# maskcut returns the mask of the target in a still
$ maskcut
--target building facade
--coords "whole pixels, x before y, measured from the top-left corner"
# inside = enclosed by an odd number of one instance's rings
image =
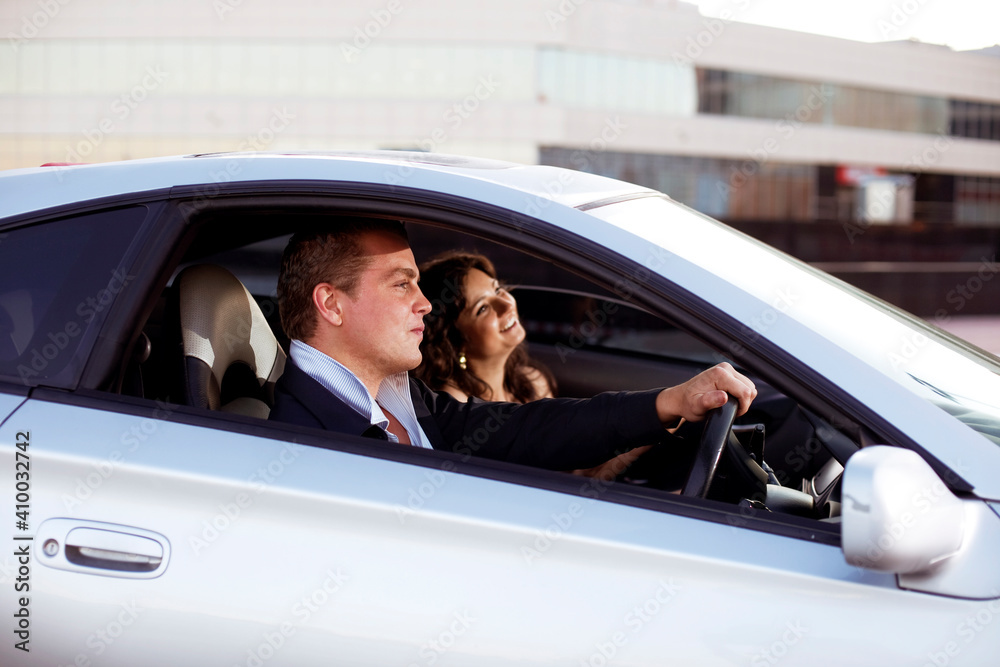
[[[686,2],[646,0],[511,0],[486,4],[444,0],[378,0],[362,2],[227,0],[127,1],[15,0],[0,7],[0,168],[229,150],[419,149],[566,166],[642,183],[727,222],[835,222],[860,229],[891,223],[1000,227],[1000,57],[911,42],[869,44],[739,23],[740,0],[721,18],[706,18]]]

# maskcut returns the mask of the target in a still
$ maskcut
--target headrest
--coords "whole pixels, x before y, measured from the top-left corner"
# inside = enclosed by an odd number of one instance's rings
[[[285,357],[257,303],[239,280],[227,270],[219,266],[206,264],[187,267],[177,278],[181,331],[185,362],[190,368],[190,360],[199,360],[210,370],[207,386],[189,387],[189,391],[204,392],[205,407],[212,409],[227,409],[221,403],[221,389],[226,372],[237,363],[247,366],[256,378],[259,388],[277,380],[284,368]]]

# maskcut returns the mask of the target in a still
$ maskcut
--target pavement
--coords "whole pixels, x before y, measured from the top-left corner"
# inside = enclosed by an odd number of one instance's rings
[[[1000,316],[985,315],[981,316],[973,316],[951,317],[947,322],[939,322],[933,321],[938,327],[966,340],[983,349],[995,355],[1000,357]]]

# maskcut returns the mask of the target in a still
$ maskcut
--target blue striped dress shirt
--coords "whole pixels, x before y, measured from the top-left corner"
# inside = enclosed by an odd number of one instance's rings
[[[402,372],[385,378],[379,387],[377,397],[372,398],[366,387],[354,373],[324,353],[299,340],[293,340],[290,345],[289,354],[296,365],[340,400],[387,433],[389,441],[398,442],[398,438],[386,429],[390,423],[381,406],[393,414],[406,430],[413,445],[431,449],[431,445],[417,420],[412,403],[407,372]]]

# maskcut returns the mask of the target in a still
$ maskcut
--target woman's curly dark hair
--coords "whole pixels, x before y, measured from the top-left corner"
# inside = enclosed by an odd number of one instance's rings
[[[481,254],[458,251],[450,251],[434,258],[420,267],[420,289],[432,305],[432,311],[425,318],[424,338],[421,344],[422,362],[413,374],[433,389],[439,391],[449,384],[455,386],[467,395],[491,400],[490,387],[469,368],[461,369],[458,356],[465,350],[466,340],[457,327],[458,317],[465,307],[464,288],[466,277],[471,270],[477,269],[496,280],[496,271],[491,261]],[[554,389],[554,381],[547,369],[531,361],[527,353],[526,346],[523,342],[512,351],[505,364],[504,388],[517,401],[523,403],[541,398],[529,376],[533,369],[542,373]]]

